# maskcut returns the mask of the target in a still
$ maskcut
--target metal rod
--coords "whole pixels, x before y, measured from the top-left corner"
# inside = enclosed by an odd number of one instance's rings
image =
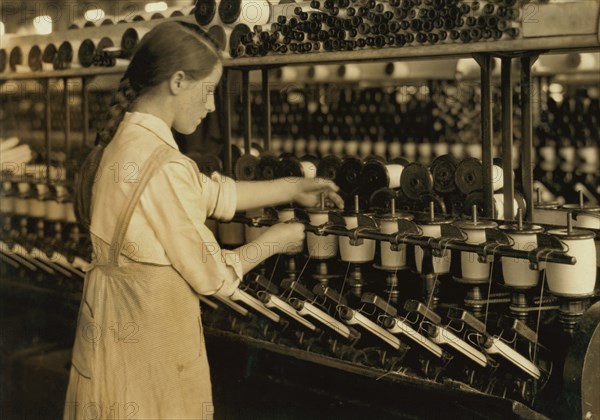
[[[270,151],[271,147],[271,106],[269,86],[269,69],[265,67],[262,71],[262,90],[264,113],[264,137],[263,146],[265,151]]]
[[[492,103],[492,83],[491,79],[492,67],[492,57],[488,54],[475,54],[474,57],[479,64],[481,69],[481,130],[482,144],[483,190],[484,202],[483,211],[484,217],[494,217],[494,206],[492,181],[493,175],[493,126]]]
[[[230,79],[230,71],[226,67],[223,71],[222,82],[223,95],[224,129],[224,139],[225,143],[224,160],[224,170],[226,176],[233,176],[231,137],[232,130],[231,117],[231,102]]]
[[[242,70],[242,87],[244,124],[244,142],[245,154],[250,154],[251,148],[251,112],[250,95],[249,74],[249,70]]]
[[[83,127],[82,126],[83,134],[83,145],[86,146],[90,145],[89,138],[89,80],[87,77],[83,77],[82,79],[82,92],[81,90],[82,97]]]
[[[46,176],[48,181],[50,180],[51,152],[51,132],[52,128],[51,121],[51,101],[50,82],[50,78],[44,82],[45,90],[45,141],[46,163]]]
[[[64,145],[65,149],[66,163],[70,163],[71,153],[71,137],[70,128],[71,124],[70,113],[69,94],[68,87],[68,79],[63,77],[63,95],[65,111],[65,117],[64,121],[65,127],[64,126],[65,143]]]
[[[311,233],[327,235],[332,235],[387,242],[394,243],[420,246],[424,248],[432,248],[435,241],[428,237],[420,237],[414,236],[406,237],[395,234],[385,234],[375,230],[358,228],[349,230],[344,227],[336,226],[332,226],[320,227],[305,223],[305,231]],[[528,251],[502,247],[488,247],[487,253],[491,255],[523,259],[528,259],[530,255]],[[275,219],[253,219],[238,214],[232,220],[232,222],[240,223],[255,227],[269,227],[280,222]],[[482,246],[475,244],[469,244],[462,242],[457,242],[447,241],[440,246],[445,249],[476,253],[481,252]],[[555,253],[544,257],[544,262],[548,262],[574,265],[577,261],[573,256]]]
[[[527,211],[527,220],[531,222],[534,220],[533,179],[533,142],[532,119],[532,109],[531,68],[533,64],[537,59],[538,55],[528,55],[521,58],[521,97],[522,119],[522,148],[521,157],[522,187],[525,198]]]
[[[501,60],[501,79],[502,101],[502,153],[503,175],[504,183],[503,187],[504,197],[504,219],[513,219],[514,211],[513,147],[513,102],[512,97],[513,91],[511,67],[512,61],[511,57],[503,57]]]

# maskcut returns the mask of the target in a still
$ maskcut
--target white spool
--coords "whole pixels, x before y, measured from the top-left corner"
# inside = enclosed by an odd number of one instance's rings
[[[312,79],[316,81],[325,81],[329,80],[330,77],[332,72],[330,67],[323,65],[315,65],[310,68],[308,72],[309,76],[311,76]]]
[[[509,219],[514,219],[516,218],[519,205],[518,201],[513,197],[513,215],[508,217],[504,213],[504,194],[493,194],[496,214],[496,218],[504,220]]]
[[[318,153],[319,142],[316,138],[312,137],[307,141],[307,143],[306,150],[309,155],[316,156]]]
[[[321,157],[326,156],[330,154],[330,153],[334,153],[335,154],[332,150],[332,141],[327,139],[322,139],[321,141],[320,139],[318,146],[318,150]]]
[[[482,148],[480,144],[475,143],[471,143],[466,145],[466,152],[469,157],[472,157],[481,160],[482,158]]]
[[[400,181],[403,170],[404,170],[404,166],[397,164],[390,164],[386,166],[386,170],[387,169],[390,181],[388,187],[392,189],[400,188]]]
[[[405,142],[403,146],[404,154],[406,158],[409,162],[414,162],[416,159],[417,150],[417,146],[416,143],[412,142]]]
[[[14,212],[15,206],[15,201],[14,197],[10,196],[5,196],[0,198],[0,213],[3,214],[10,214]]]
[[[573,230],[570,234],[564,229],[559,230],[552,230],[547,233],[558,236],[563,244],[563,248],[567,251],[568,255],[574,256],[577,260],[575,265],[562,264],[547,262],[546,268],[548,287],[551,293],[557,296],[568,296],[573,297],[588,296],[593,294],[596,280],[596,254],[594,242],[594,233],[590,231],[580,230]]]
[[[346,155],[351,156],[355,156],[358,154],[359,144],[358,140],[350,140],[345,143],[344,151]]]
[[[304,176],[304,178],[316,178],[317,174],[317,169],[316,165],[309,161],[301,161],[300,163],[302,167]]]
[[[433,144],[433,152],[436,157],[445,155],[449,153],[449,144],[446,142],[438,142]]]
[[[46,218],[52,221],[64,221],[66,218],[66,209],[63,203],[52,199],[44,201],[45,208]]]
[[[444,274],[449,272],[451,259],[450,251],[446,251],[444,257],[433,257],[433,269],[436,274]],[[418,226],[422,229],[423,236],[427,237],[438,238],[441,236],[441,225],[437,224],[426,224]],[[415,246],[415,260],[417,272],[420,273],[422,272],[423,249],[419,246]]]
[[[535,270],[530,270],[529,260],[516,258],[502,257],[501,260],[504,282],[506,286],[514,288],[532,288],[537,286],[538,282],[539,272]],[[537,237],[536,232],[542,232],[543,228],[537,225],[527,226],[520,232],[516,226],[505,225],[500,227],[501,230],[505,230],[507,234],[514,242],[513,249],[521,251],[530,251],[537,248]]]
[[[588,228],[600,230],[600,211],[590,209],[577,214],[575,222],[575,226],[582,228]],[[600,239],[595,239],[596,255],[596,259],[597,267],[600,267]]]
[[[379,141],[376,141],[373,147],[373,152],[375,155],[384,157],[386,154],[387,147],[387,143],[386,142],[382,140],[377,140]]]
[[[295,213],[293,208],[282,209],[278,210],[278,218],[279,222],[284,223],[294,219]],[[301,253],[303,249],[303,242],[297,246],[289,246],[286,248],[284,253],[287,255],[295,255]]]
[[[459,161],[463,159],[465,155],[465,145],[462,143],[454,143],[450,145],[449,150],[450,148],[450,153],[455,159],[459,160]]]
[[[483,281],[489,279],[490,269],[490,263],[480,263],[478,260],[478,254],[470,252],[461,252],[461,257],[462,277],[467,280],[474,280]],[[459,227],[467,236],[466,244],[479,244],[484,243],[486,239],[485,234],[485,229],[474,225],[470,228],[471,223],[460,223]],[[495,227],[496,223],[485,223],[489,227]]]
[[[288,66],[284,66],[278,69],[279,78],[279,81],[284,82],[297,82],[298,80],[298,70],[294,67]]]
[[[220,238],[221,244],[225,246],[232,247],[239,246],[245,243],[244,230],[244,225],[237,223],[219,223],[218,230],[218,237]]]
[[[387,147],[388,153],[390,158],[394,158],[399,157],[402,155],[402,145],[401,143],[396,141],[387,145]]]
[[[373,149],[373,143],[369,140],[365,140],[359,143],[359,156],[364,157],[362,158],[369,156],[371,153]]]
[[[294,154],[297,156],[302,156],[306,154],[307,143],[306,139],[302,138],[298,138],[294,143]]]
[[[419,157],[419,162],[424,164],[427,165],[431,163],[432,150],[432,146],[431,143],[427,142],[422,142],[417,145],[417,149]]]
[[[338,240],[336,236],[332,235],[319,236],[310,232],[306,234],[308,252],[311,257],[317,259],[325,259],[334,258],[338,252]],[[320,226],[328,222],[328,210],[315,209],[317,210],[308,211],[310,219],[310,223],[315,226]]]
[[[346,64],[339,67],[338,71],[338,75],[344,80],[360,80],[362,73],[360,66],[353,64]]]
[[[398,251],[391,251],[391,243],[381,241],[381,265],[385,268],[402,268],[406,266],[406,250],[407,248],[406,244],[398,244]],[[397,218],[380,219],[380,228],[382,233],[387,234],[393,234],[398,232]]]
[[[393,63],[389,63],[386,68],[388,77],[395,79],[401,79],[406,77],[410,74],[410,70],[408,64],[403,62],[395,62]]]
[[[503,168],[497,165],[493,165],[492,170],[492,181],[493,191],[498,191],[504,187],[504,179]]]
[[[363,244],[354,246],[350,245],[350,238],[343,236],[339,236],[339,246],[341,258],[343,261],[357,263],[362,263],[372,261],[375,255],[375,240],[363,240]],[[353,229],[358,227],[358,217],[354,215],[344,216],[347,229]]]
[[[46,218],[46,210],[45,206],[44,201],[40,200],[36,198],[28,198],[28,215],[31,217],[42,218]]]

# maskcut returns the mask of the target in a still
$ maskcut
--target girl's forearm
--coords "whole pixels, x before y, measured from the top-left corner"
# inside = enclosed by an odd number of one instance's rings
[[[282,178],[277,180],[265,181],[240,181],[236,182],[237,192],[237,203],[236,210],[241,211],[266,207],[278,205],[292,202],[300,190],[300,183],[303,182],[303,178]]]
[[[244,275],[254,268],[259,264],[272,256],[281,252],[282,248],[282,244],[275,238],[274,238],[267,232],[253,241],[234,250],[241,263]]]

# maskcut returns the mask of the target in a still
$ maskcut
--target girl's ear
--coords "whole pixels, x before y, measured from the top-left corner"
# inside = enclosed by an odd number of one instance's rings
[[[176,71],[171,77],[169,81],[169,86],[172,94],[177,95],[183,90],[187,87],[187,82],[184,71]]]

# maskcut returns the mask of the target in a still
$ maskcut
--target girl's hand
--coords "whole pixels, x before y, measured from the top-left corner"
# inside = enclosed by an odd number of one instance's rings
[[[325,193],[325,202],[326,206],[331,207],[335,206],[343,210],[344,206],[344,201],[337,192],[339,188],[333,181],[322,178],[316,178],[312,179],[308,178],[300,178],[297,184],[298,192],[293,198],[295,202],[305,207],[316,207],[320,206],[320,199],[321,193]]]
[[[289,252],[293,253],[302,251],[305,237],[305,226],[301,223],[280,223],[270,227],[265,234],[270,236],[277,245],[277,249],[278,253],[284,253]]]

